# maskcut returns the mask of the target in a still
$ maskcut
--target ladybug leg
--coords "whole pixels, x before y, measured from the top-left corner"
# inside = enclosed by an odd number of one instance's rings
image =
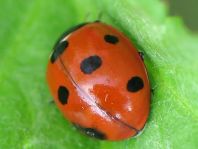
[[[144,61],[144,53],[140,51],[141,52],[138,52],[142,60]]]
[[[154,94],[154,88],[151,88],[151,92],[153,96]]]
[[[152,95],[154,95],[155,91],[157,86],[156,85],[150,89]]]
[[[54,100],[50,100],[49,103],[50,104],[55,104]]]
[[[80,131],[86,135],[90,137],[96,138],[102,140],[103,140],[107,139],[106,135],[103,133],[94,128],[86,128],[74,123],[73,122],[74,127],[75,127]]]

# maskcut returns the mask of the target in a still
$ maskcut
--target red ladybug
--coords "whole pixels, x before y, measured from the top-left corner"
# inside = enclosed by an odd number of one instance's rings
[[[150,100],[150,88],[147,73],[142,58],[135,47],[128,38],[116,29],[106,24],[96,21],[98,22],[86,23],[77,26],[64,33],[56,43],[47,68],[47,80],[52,94],[58,107],[67,119],[73,123],[79,130],[88,135],[99,139],[116,140],[122,140],[137,135],[143,128],[147,120],[149,114]]]

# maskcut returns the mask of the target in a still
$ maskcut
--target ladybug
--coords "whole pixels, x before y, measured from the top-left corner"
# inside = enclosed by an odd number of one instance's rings
[[[131,41],[122,33],[111,26],[101,22],[97,21],[95,22],[83,23],[72,28],[67,31],[59,38],[54,47],[47,68],[47,79],[50,90],[58,107],[65,117],[67,119],[82,132],[89,136],[99,139],[104,139],[113,141],[126,139],[135,136],[141,132],[145,125],[149,114],[150,104],[150,87],[145,65],[144,65],[142,53],[139,53]]]

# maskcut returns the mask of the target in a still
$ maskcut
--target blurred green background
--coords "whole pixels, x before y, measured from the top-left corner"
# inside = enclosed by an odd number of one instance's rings
[[[151,149],[149,148],[158,149],[196,149],[198,145],[198,70],[198,35],[194,33],[197,28],[197,5],[192,0],[186,1],[174,1],[166,2],[158,0],[118,0],[50,0],[46,1],[42,0],[0,0],[0,98],[0,149],[90,149]],[[139,50],[145,52],[145,64],[147,68],[151,85],[154,90],[151,100],[151,112],[145,130],[139,137],[117,142],[100,141],[92,139],[80,134],[69,122],[65,120],[54,104],[50,104],[52,98],[47,86],[45,75],[47,62],[53,46],[60,34],[68,28],[86,20],[91,21],[95,21],[101,11],[103,14],[102,21],[115,27],[126,34]],[[183,17],[185,21],[174,15],[178,14]],[[167,4],[170,3],[170,11]],[[185,25],[189,26],[190,31]],[[87,14],[90,14],[87,19]]]
[[[192,31],[196,31],[197,33],[198,29],[198,1],[196,0],[163,0],[166,2],[170,9],[169,12],[170,15],[174,15],[181,16],[183,18],[184,22],[188,28],[192,30]]]

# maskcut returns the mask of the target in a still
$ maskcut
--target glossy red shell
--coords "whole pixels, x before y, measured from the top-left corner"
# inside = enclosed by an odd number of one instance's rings
[[[130,40],[124,35],[113,27],[100,22],[93,23],[89,23],[76,29],[71,33],[66,34],[60,39],[55,47],[62,42],[67,41],[67,45],[61,52],[57,52],[56,58],[53,62],[49,60],[47,71],[47,80],[52,94],[58,107],[67,119],[69,120],[87,134],[101,139],[116,140],[122,140],[137,135],[143,128],[149,115],[150,99],[150,87],[145,66],[137,50]],[[81,68],[82,61],[91,56],[98,56],[101,60],[100,66],[92,72],[88,74],[84,73]],[[138,76],[142,81],[143,85],[138,91],[130,91],[127,89],[127,85],[130,79]],[[68,94],[63,94],[61,98],[68,98],[66,103],[64,104],[60,102],[60,97],[59,93],[60,86],[66,87],[68,90]],[[105,35],[114,35],[119,40],[113,39],[109,39],[109,42],[105,41]],[[136,83],[131,83],[137,87],[138,87],[138,80]]]

